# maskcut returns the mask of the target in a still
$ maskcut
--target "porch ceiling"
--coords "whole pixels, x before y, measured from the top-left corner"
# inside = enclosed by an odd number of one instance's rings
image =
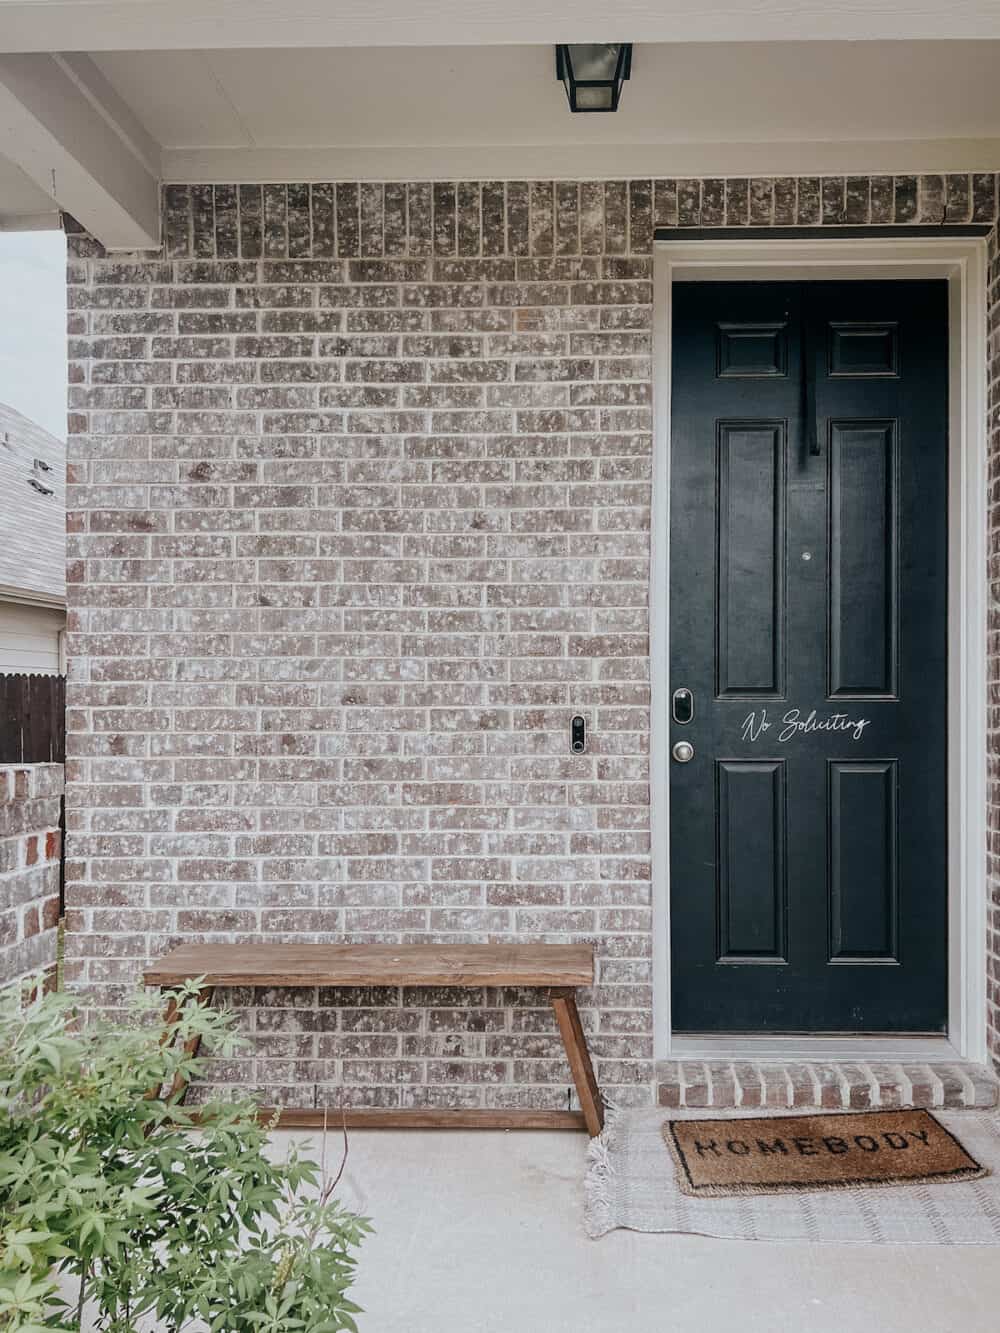
[[[95,63],[167,151],[208,149],[413,146],[418,147],[521,145],[721,144],[735,137],[747,142],[773,142],[994,137],[1000,133],[1000,81],[996,78],[999,42],[868,42],[655,44],[636,48],[632,74],[616,116],[571,116],[555,73],[551,46],[407,47],[96,53]]]
[[[114,248],[156,245],[156,182],[268,180],[824,173],[989,170],[1000,166],[1000,4],[954,4],[947,9],[950,33],[980,32],[991,40],[640,42],[619,113],[604,117],[571,116],[555,77],[551,44],[428,45],[401,18],[392,32],[413,45],[376,45],[382,29],[371,28],[369,46],[290,47],[301,31],[288,21],[284,46],[263,48],[246,38],[244,19],[212,30],[227,49],[201,47],[205,25],[190,18],[187,49],[173,49],[167,28],[152,22],[160,0],[129,5],[151,21],[144,49],[112,49],[103,15],[119,9],[113,2],[91,4],[92,34],[105,44],[90,54],[9,54],[41,30],[31,18],[65,11],[70,37],[79,5],[73,0],[26,5],[0,0],[0,155],[0,227],[36,225],[60,203]],[[731,0],[732,34],[739,35],[751,8],[759,20],[754,32],[768,32],[779,7],[770,0]],[[473,19],[492,33],[486,5],[467,4],[448,32],[453,42],[470,40]],[[839,31],[863,36],[868,8],[842,13]],[[350,6],[338,6],[352,41],[367,21]],[[801,31],[811,10],[797,5],[785,33]],[[657,25],[633,9],[630,38]],[[718,6],[708,1],[698,12],[718,16]],[[253,7],[231,0],[229,15]],[[887,0],[878,14],[906,7]],[[911,13],[900,29],[920,29]],[[688,15],[678,32],[694,31]],[[121,15],[120,30],[137,35]]]

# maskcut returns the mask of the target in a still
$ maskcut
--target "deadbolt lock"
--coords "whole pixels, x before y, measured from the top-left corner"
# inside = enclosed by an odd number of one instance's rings
[[[688,763],[693,759],[695,751],[693,745],[686,741],[677,741],[672,748],[672,755],[675,761],[679,763]]]

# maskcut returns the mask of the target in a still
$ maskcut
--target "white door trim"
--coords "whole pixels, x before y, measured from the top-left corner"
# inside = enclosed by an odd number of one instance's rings
[[[945,278],[949,284],[949,633],[948,701],[949,987],[947,1045],[965,1059],[986,1062],[986,947],[987,899],[986,852],[987,690],[986,241],[943,234],[938,238],[807,239],[675,240],[656,242],[654,257],[654,447],[651,550],[651,787],[654,1045],[656,1057],[692,1056],[698,1042],[689,1036],[673,1040],[670,1020],[669,857],[669,472],[672,285],[675,281],[814,279]],[[781,1056],[782,1043],[776,1039],[773,1052],[754,1037],[754,1054]],[[886,1040],[886,1047],[899,1047],[899,1037]]]

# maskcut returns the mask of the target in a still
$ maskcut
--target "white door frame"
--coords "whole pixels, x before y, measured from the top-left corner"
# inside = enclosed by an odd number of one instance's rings
[[[947,1039],[937,1053],[986,1062],[986,955],[987,895],[986,855],[987,687],[986,244],[984,239],[949,236],[945,231],[940,238],[827,238],[657,241],[654,254],[654,445],[651,574],[651,756],[654,1038],[656,1058],[748,1052],[758,1056],[820,1053],[831,1039],[750,1038],[746,1039],[673,1037],[670,1018],[669,853],[669,492],[672,288],[674,281],[946,278],[949,284],[949,457],[948,872],[949,973]],[[867,1056],[929,1053],[927,1040],[857,1038]]]

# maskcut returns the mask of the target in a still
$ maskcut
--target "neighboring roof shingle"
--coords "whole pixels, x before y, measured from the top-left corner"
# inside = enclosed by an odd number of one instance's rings
[[[47,601],[65,602],[65,562],[66,554],[65,515],[66,445],[12,408],[0,403],[0,599],[6,592]]]

